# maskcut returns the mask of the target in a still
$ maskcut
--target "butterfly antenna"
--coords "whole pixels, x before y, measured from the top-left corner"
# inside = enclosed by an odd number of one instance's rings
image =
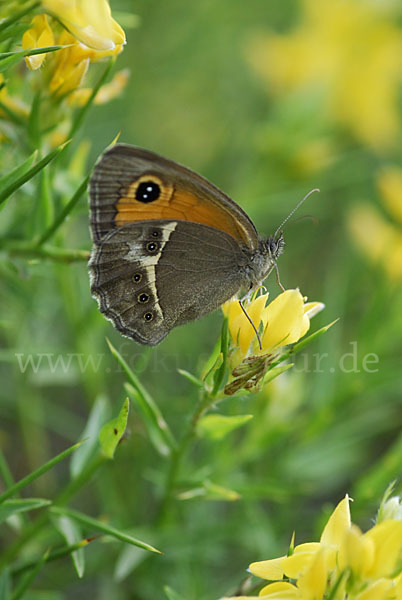
[[[293,215],[299,208],[312,194],[316,192],[320,192],[320,191],[317,187],[306,194],[303,199],[298,202],[298,203],[281,224],[277,229],[274,234],[275,239],[278,233],[289,220]]]
[[[262,351],[262,345],[260,337],[258,332],[252,320],[245,309],[241,301],[239,299],[239,303],[241,308],[252,327],[256,335],[258,342],[260,351],[261,349]]]

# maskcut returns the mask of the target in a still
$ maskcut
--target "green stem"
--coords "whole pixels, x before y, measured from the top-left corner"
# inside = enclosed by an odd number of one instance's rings
[[[39,258],[52,260],[57,262],[68,263],[80,261],[88,261],[90,255],[89,251],[77,249],[68,249],[49,246],[38,246],[36,242],[29,241],[29,242],[17,240],[9,240],[0,240],[0,250],[5,250],[11,255],[25,257],[29,259]]]
[[[49,516],[49,512],[45,511],[28,527],[24,531],[20,538],[4,552],[0,559],[0,570],[8,564],[19,554],[21,549],[34,537],[35,537],[48,522]],[[77,478],[72,480],[54,501],[53,505],[65,505],[91,477],[96,470],[105,462],[105,458],[99,454]]]
[[[189,446],[196,437],[197,425],[200,420],[208,410],[217,400],[216,395],[210,394],[204,390],[196,407],[192,417],[185,432],[182,437],[177,448],[172,451],[170,463],[166,481],[165,489],[157,519],[158,522],[163,522],[169,511],[174,495],[177,480],[183,458]]]
[[[32,11],[40,5],[40,1],[36,1],[31,4],[27,6],[20,11],[16,13],[11,17],[4,20],[0,23],[0,33],[6,29],[13,24],[18,21],[27,14]]]
[[[83,547],[84,547],[97,538],[93,537],[81,540],[74,544],[68,546],[64,546],[59,549],[52,552],[48,555],[44,562],[50,562],[69,555]],[[24,572],[33,568],[37,565],[38,560],[33,560],[15,567],[10,570],[11,574],[16,576],[21,574]]]
[[[63,223],[66,218],[76,205],[87,188],[89,179],[89,174],[76,191],[72,198],[69,201],[50,227],[43,233],[38,242],[38,246],[42,246],[50,237],[52,237],[57,230]]]

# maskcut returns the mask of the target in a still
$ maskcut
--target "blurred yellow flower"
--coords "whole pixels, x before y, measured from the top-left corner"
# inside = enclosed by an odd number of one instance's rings
[[[117,72],[111,81],[100,88],[94,99],[94,104],[100,105],[106,103],[120,95],[126,86],[130,73],[129,69],[124,69],[118,72]],[[82,106],[86,104],[92,92],[92,88],[82,88],[74,91],[69,97],[69,103],[73,105]]]
[[[13,112],[25,118],[29,116],[29,110],[25,103],[18,98],[9,95],[6,85],[3,73],[0,73],[0,103],[4,105],[5,109],[9,108]],[[0,106],[0,115],[3,119],[8,117],[7,110],[2,110]]]
[[[112,18],[110,7],[107,0],[42,0],[42,5],[46,11],[60,21],[65,28],[78,40],[90,48],[100,51],[109,51],[114,54],[118,54],[125,43],[125,35],[123,30],[117,22]]]
[[[259,577],[270,580],[281,580],[269,584],[262,588],[258,597],[273,600],[321,600],[325,598],[333,598],[337,600],[402,600],[402,519],[388,519],[378,522],[364,534],[351,522],[347,495],[335,509],[324,529],[319,543],[306,543],[295,547],[292,554],[275,559],[252,563],[249,567],[250,572]],[[223,600],[239,600],[235,598]]]
[[[400,58],[402,54],[402,31],[392,14],[388,15],[382,4],[360,0],[346,1],[320,0],[302,0],[301,21],[292,32],[285,34],[270,33],[257,36],[252,40],[247,50],[249,61],[256,72],[267,85],[270,93],[279,94],[283,100],[285,92],[292,98],[296,93],[302,96],[301,103],[306,104],[305,95],[319,103],[319,114],[325,119],[331,119],[345,126],[364,143],[379,150],[386,149],[399,141],[401,125],[399,95],[402,73]]]
[[[368,204],[357,204],[350,212],[348,218],[348,226],[352,239],[361,250],[373,262],[381,266],[390,278],[400,282],[402,278],[402,169],[395,167],[386,167],[380,171],[377,180],[377,185],[384,205],[398,223],[391,222],[385,219],[378,210]]]
[[[31,26],[23,35],[22,40],[22,49],[27,50],[41,48],[54,45],[54,36],[46,15],[42,14],[34,17],[32,21]],[[42,64],[46,57],[46,54],[39,54],[25,57],[26,65],[32,70],[38,69]]]
[[[391,216],[402,225],[402,169],[398,167],[391,166],[383,168],[379,175],[377,183],[384,205],[388,210]]]

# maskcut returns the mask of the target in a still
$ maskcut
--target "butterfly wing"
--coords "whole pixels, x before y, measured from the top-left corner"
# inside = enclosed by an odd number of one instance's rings
[[[130,223],[141,221],[167,219],[192,222],[214,227],[230,235],[239,243],[253,249],[258,248],[258,237],[255,227],[244,211],[220,190],[207,180],[196,173],[176,163],[147,150],[124,144],[116,144],[105,152],[96,165],[90,183],[91,230],[94,241],[99,241],[112,230]],[[149,188],[151,194],[146,193]]]
[[[111,147],[105,152],[96,165],[90,183],[91,230],[94,245],[89,265],[91,277],[91,291],[98,301],[100,309],[122,333],[142,343],[152,345],[159,343],[173,327],[197,318],[214,310],[248,283],[246,267],[251,256],[258,246],[258,235],[252,222],[239,206],[207,180],[187,168],[146,150],[122,144]]]
[[[249,259],[248,250],[237,243],[230,234],[205,225],[183,221],[153,220],[127,224],[113,230],[95,245],[89,265],[91,277],[91,291],[98,301],[101,312],[110,319],[119,331],[141,343],[149,345],[158,344],[173,327],[195,319],[214,310],[231,297],[244,285],[248,284],[246,267]]]

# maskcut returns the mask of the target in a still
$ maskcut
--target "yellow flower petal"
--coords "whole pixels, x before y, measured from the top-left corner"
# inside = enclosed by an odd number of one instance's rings
[[[304,314],[308,316],[309,320],[320,312],[325,308],[325,304],[321,302],[309,302],[304,305]]]
[[[393,593],[393,597],[398,600],[402,598],[402,571],[393,581],[393,587],[392,591]]]
[[[398,597],[393,595],[392,590],[393,585],[391,580],[385,579],[379,579],[367,587],[364,591],[360,593],[355,596],[355,600],[383,600],[390,599],[401,600]]]
[[[356,525],[352,524],[349,530],[346,531],[343,541],[341,544],[338,556],[338,562],[340,569],[351,568],[355,577],[364,577],[373,565],[375,549],[373,540],[370,539],[363,535],[361,531]]]
[[[303,598],[307,600],[321,600],[324,594],[328,578],[327,567],[325,557],[325,551],[321,550],[315,554],[308,567],[300,577],[298,580],[298,587]]]
[[[111,81],[100,88],[94,99],[94,104],[99,105],[106,103],[120,95],[127,83],[129,76],[129,69],[125,69],[115,74],[115,75]],[[92,92],[92,88],[82,88],[74,91],[69,97],[69,103],[78,106],[82,106],[86,104]]]
[[[268,600],[269,596],[238,596],[234,597],[224,597],[219,600],[264,600],[266,597]]]
[[[273,600],[275,599],[282,600],[293,600],[300,597],[300,593],[298,589],[293,585],[287,582],[277,582],[266,585],[261,591],[259,595],[261,600],[261,597]]]
[[[398,520],[387,520],[376,525],[366,533],[364,537],[369,540],[374,544],[375,552],[374,559],[371,567],[367,572],[368,576],[373,578],[378,577],[390,577],[395,571],[398,565],[398,561],[402,560],[402,521]]]
[[[50,82],[50,90],[60,96],[65,94],[79,87],[84,78],[89,66],[89,59],[84,59],[77,63],[72,62],[70,63],[66,61],[58,66]]]
[[[270,580],[282,579],[283,575],[282,561],[287,557],[283,557],[262,561],[254,562],[249,565],[249,571],[253,574],[257,576],[265,579]]]
[[[228,317],[229,331],[232,339],[235,344],[239,345],[243,358],[246,354],[252,341],[255,337],[255,332],[249,321],[241,308],[238,300],[230,300],[224,304],[222,308],[224,313]],[[244,308],[257,329],[257,331],[262,320],[266,302],[269,294],[261,294],[256,298],[252,299],[249,303],[245,303]]]
[[[36,49],[54,45],[54,38],[53,33],[49,25],[46,15],[42,14],[43,15],[38,15],[33,18],[30,28],[23,34],[22,41],[22,46],[24,50]],[[32,70],[38,69],[42,64],[46,57],[46,54],[39,54],[25,57],[26,65]]]
[[[304,313],[304,300],[298,289],[294,290],[287,290],[275,298],[266,308],[264,318],[267,322],[262,339],[263,352],[268,349],[273,349],[296,342],[305,334],[309,327],[309,319]]]
[[[351,527],[351,522],[349,502],[349,498],[347,495],[337,506],[330,517],[323,531],[320,539],[320,543],[325,546],[331,547],[332,546],[339,548],[347,531]]]
[[[321,547],[319,543],[311,543],[307,544],[303,544],[295,548],[295,551],[292,555],[285,558],[282,563],[283,570],[287,577],[293,579],[297,579],[309,566],[316,553],[319,552]]]
[[[83,43],[87,46],[96,50],[103,51],[113,50],[125,44],[125,35],[123,30],[117,22],[112,18],[109,3],[105,0],[42,0],[42,4],[47,11],[58,19],[74,37]]]

